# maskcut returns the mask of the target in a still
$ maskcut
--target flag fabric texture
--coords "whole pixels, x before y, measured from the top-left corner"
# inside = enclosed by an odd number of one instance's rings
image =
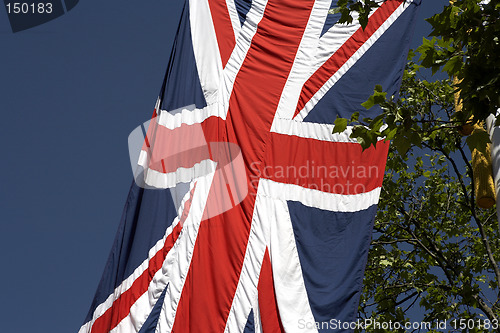
[[[337,1],[305,0],[186,0],[161,92],[139,158],[140,171],[131,187],[114,244],[89,312],[79,333],[128,332],[306,332],[353,331],[339,323],[355,322],[376,208],[380,193],[389,143],[383,141],[365,151],[349,136],[350,130],[332,135],[333,123],[337,117],[349,118],[353,112],[360,111],[360,117],[374,117],[381,111],[374,108],[367,110],[360,106],[380,83],[390,95],[397,95],[405,63],[419,1],[387,0],[371,13],[365,30],[356,20],[351,24],[336,24],[341,15],[335,13]]]

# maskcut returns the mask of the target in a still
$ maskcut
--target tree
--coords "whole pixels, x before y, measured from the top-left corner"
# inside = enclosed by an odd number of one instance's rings
[[[479,209],[475,206],[473,176],[474,171],[469,161],[472,149],[484,150],[490,138],[482,132],[477,132],[467,138],[461,136],[456,129],[484,121],[491,114],[495,115],[500,105],[500,43],[500,1],[457,0],[427,20],[433,27],[432,39],[425,39],[415,53],[411,52],[404,76],[399,100],[387,95],[381,86],[376,86],[373,95],[362,105],[368,108],[379,104],[382,108],[382,114],[374,119],[360,119],[357,113],[349,119],[336,119],[334,132],[343,131],[349,123],[354,126],[352,135],[365,148],[376,144],[378,139],[392,140],[366,273],[364,289],[359,310],[359,317],[375,319],[379,322],[409,322],[413,308],[419,308],[425,322],[449,320],[447,330],[479,332],[495,330],[500,333],[500,270],[498,262],[500,258],[500,234],[495,211]],[[341,22],[349,22],[353,11],[358,11],[362,25],[366,25],[369,11],[378,6],[380,2],[368,1],[339,0],[335,11],[342,13]],[[447,78],[439,80],[424,80],[420,72],[430,70],[432,75],[441,70]],[[458,94],[463,106],[462,112],[455,112],[454,95]],[[402,328],[380,329],[368,326],[367,331],[409,331]]]
[[[401,94],[397,107],[400,112],[418,112],[421,120],[417,123],[420,131],[407,136],[425,134],[420,141],[420,147],[414,143],[406,147],[391,145],[366,273],[359,314],[362,319],[370,318],[379,322],[407,322],[417,320],[409,314],[414,307],[424,314],[422,321],[431,322],[448,320],[448,330],[454,326],[460,331],[468,331],[460,328],[461,320],[480,319],[485,328],[469,331],[491,331],[487,328],[500,327],[500,314],[499,291],[500,271],[497,261],[500,256],[500,234],[495,209],[484,210],[476,208],[472,180],[473,171],[469,161],[469,152],[464,139],[453,126],[444,125],[442,117],[447,117],[454,111],[453,90],[450,79],[429,82],[418,79],[417,65],[410,62],[404,77]],[[478,321],[474,325],[466,321],[467,328],[473,327],[478,328]],[[366,331],[379,331],[374,328]]]

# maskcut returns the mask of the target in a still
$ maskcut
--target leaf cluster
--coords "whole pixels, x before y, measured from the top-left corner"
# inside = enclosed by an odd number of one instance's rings
[[[337,3],[337,7],[330,11],[331,14],[342,13],[338,23],[342,24],[344,23],[348,24],[352,23],[354,19],[353,14],[354,13],[358,14],[357,18],[363,28],[364,29],[368,23],[368,18],[371,11],[379,7],[379,1],[367,0],[362,2],[353,0],[339,0]]]
[[[483,132],[476,132],[465,140],[457,130],[483,121],[500,107],[500,0],[455,0],[440,13],[426,20],[432,25],[432,33],[415,52],[410,51],[398,99],[387,95],[381,86],[375,86],[373,95],[362,105],[367,109],[379,104],[383,113],[373,118],[361,118],[357,112],[348,119],[337,118],[333,132],[341,132],[352,125],[352,138],[356,138],[364,149],[377,144],[378,140],[392,140],[365,278],[358,317],[375,319],[380,322],[429,321],[452,319],[476,319],[500,321],[500,269],[498,263],[500,256],[500,235],[495,209],[479,210],[475,205],[473,175],[474,171],[470,164],[470,152],[475,149],[484,152],[490,137]],[[339,23],[350,23],[356,16],[364,28],[367,24],[369,13],[380,5],[383,1],[367,1],[339,0],[333,12],[342,14]],[[469,332],[486,332],[492,329],[477,326]],[[425,80],[422,72],[432,74],[434,80]],[[415,309],[424,314],[422,318],[415,318]],[[462,107],[456,113],[456,99]],[[369,332],[383,332],[372,327]],[[441,79],[437,80],[434,75],[439,72]]]
[[[499,233],[495,210],[476,210],[474,206],[472,184],[469,172],[461,173],[460,161],[465,156],[464,147],[450,137],[443,140],[439,145],[425,147],[416,154],[412,149],[404,156],[398,153],[394,146],[390,150],[381,198],[375,222],[375,230],[369,255],[359,313],[361,319],[371,318],[381,322],[415,322],[416,318],[410,312],[417,307],[423,315],[418,321],[431,322],[458,319],[498,319],[500,314],[498,292],[498,266],[492,258],[500,258]],[[381,331],[368,328],[369,333]],[[491,330],[477,328],[478,332]]]
[[[432,140],[448,133],[448,129],[471,125],[484,121],[488,116],[496,114],[500,104],[500,0],[487,2],[480,0],[457,0],[443,8],[442,12],[426,20],[432,25],[432,39],[424,38],[421,46],[409,54],[409,60],[403,83],[402,89],[405,93],[401,101],[395,101],[393,96],[386,96],[381,86],[376,86],[373,95],[363,105],[368,109],[375,105],[380,105],[383,110],[382,115],[374,119],[351,119],[354,129],[351,137],[357,138],[364,149],[375,144],[380,137],[392,141],[402,155],[413,145],[421,147],[422,141]],[[432,124],[422,117],[421,107],[426,109],[429,105],[422,105],[424,94],[434,94],[434,99],[449,103],[449,107],[442,108],[446,113],[439,114],[440,120]],[[484,152],[489,139],[484,132],[476,132],[467,140],[470,150],[477,149]],[[433,75],[439,70],[446,74],[449,79],[437,83],[419,79],[417,73],[423,68],[430,69]],[[349,124],[339,119],[335,124],[334,134]],[[461,106],[459,112],[453,112],[454,93],[456,93]],[[350,10],[348,0],[343,10]],[[495,124],[500,125],[500,116]],[[419,54],[418,61],[413,60]],[[372,6],[366,2],[364,6]]]
[[[460,95],[464,108],[463,120],[473,117],[474,122],[481,121],[491,114],[495,114],[500,106],[500,59],[499,55],[500,49],[500,2],[496,0],[487,1],[477,0],[455,0],[441,12],[426,20],[432,25],[431,40],[424,39],[423,45],[416,50],[422,55],[420,59],[422,65],[435,71],[441,69],[451,77],[456,77],[459,82],[456,88]]]

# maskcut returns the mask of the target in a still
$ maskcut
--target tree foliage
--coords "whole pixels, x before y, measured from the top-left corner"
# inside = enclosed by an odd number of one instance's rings
[[[498,284],[500,280],[500,272],[497,261],[500,256],[500,234],[495,209],[485,210],[476,208],[472,180],[473,170],[469,162],[470,153],[464,139],[453,126],[449,126],[441,120],[453,111],[453,90],[449,79],[431,82],[419,80],[414,64],[410,63],[405,74],[398,109],[403,114],[410,113],[419,120],[406,129],[408,142],[403,145],[391,145],[387,165],[366,272],[359,316],[364,319],[370,318],[379,322],[413,322],[417,320],[432,323],[448,320],[448,330],[453,328],[451,320],[455,320],[456,332],[472,332],[491,331],[492,327],[500,326],[500,304]],[[474,321],[474,329],[459,329],[460,319]],[[482,325],[490,323],[490,329],[478,327],[478,318]],[[417,308],[417,313],[423,313],[423,317],[412,315]],[[369,332],[385,331],[368,328]],[[385,330],[392,333],[398,330]],[[409,332],[401,328],[400,332]]]
[[[386,96],[381,86],[375,87],[374,93],[364,105],[367,109],[377,104],[383,108],[383,114],[374,120],[370,119],[351,119],[351,124],[355,126],[354,135],[364,148],[375,145],[378,138],[385,137],[392,140],[399,147],[400,152],[409,147],[407,141],[420,146],[422,141],[426,139],[429,132],[438,130],[442,127],[457,127],[483,121],[491,114],[495,115],[500,104],[500,1],[466,0],[457,0],[445,7],[442,12],[426,20],[432,25],[431,39],[424,38],[422,45],[415,50],[419,55],[418,64],[410,63],[409,71],[417,72],[421,68],[429,68],[434,75],[437,71],[442,71],[450,78],[456,78],[456,84],[451,84],[453,91],[458,93],[463,107],[463,111],[449,114],[442,118],[432,129],[423,125],[426,121],[419,116],[418,111],[402,110],[392,96]],[[343,0],[338,2],[338,11],[343,13],[340,22],[349,22],[352,18],[351,13],[356,12],[368,19],[368,11],[380,5],[380,1],[365,1],[363,6],[352,0]],[[490,139],[479,133],[468,140],[469,147],[483,151]],[[431,85],[428,81],[422,81],[422,84]],[[339,131],[342,127],[336,127],[334,131]],[[388,125],[383,128],[380,123]],[[496,121],[500,126],[500,118]]]
[[[373,119],[359,119],[359,113],[355,113],[350,119],[336,119],[334,132],[341,132],[348,126],[353,126],[352,136],[366,149],[381,139],[392,140],[365,280],[365,284],[359,311],[359,318],[371,318],[381,322],[403,322],[416,319],[428,322],[448,320],[447,330],[466,332],[500,331],[500,306],[499,283],[500,235],[495,209],[484,210],[476,208],[473,187],[473,170],[470,164],[470,151],[476,149],[483,151],[490,138],[482,132],[464,138],[456,130],[465,125],[481,122],[500,108],[500,1],[456,0],[441,12],[427,20],[432,26],[431,39],[423,39],[423,44],[409,55],[409,60],[404,74],[399,99],[387,95],[381,86],[374,87],[374,94],[362,105],[367,108],[380,105],[383,113]],[[353,11],[358,12],[362,26],[366,25],[369,11],[378,6],[381,1],[367,1],[339,0],[336,11],[342,13],[341,22],[350,22]],[[462,112],[455,112],[454,93],[459,94],[463,107]],[[425,80],[422,71],[434,74],[441,70],[440,79]],[[461,320],[473,320],[474,324],[460,327]],[[370,327],[367,331],[385,331]]]

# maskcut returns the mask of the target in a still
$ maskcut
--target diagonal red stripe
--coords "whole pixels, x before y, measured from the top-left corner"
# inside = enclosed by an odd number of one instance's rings
[[[133,283],[131,287],[117,298],[109,309],[95,321],[92,327],[91,333],[105,333],[116,327],[122,319],[128,316],[131,307],[138,299],[142,295],[146,292],[156,272],[161,268],[168,253],[176,241],[182,229],[183,224],[189,213],[193,195],[196,186],[191,190],[190,197],[186,202],[185,207],[179,222],[173,229],[171,234],[167,236],[163,248],[156,253],[153,258],[149,259],[148,267]]]
[[[371,16],[365,29],[360,28],[333,54],[308,80],[304,85],[295,111],[294,117],[299,113],[314,95],[359,49],[390,16],[400,5],[404,5],[402,0],[388,0],[381,5]]]
[[[263,332],[274,332],[278,333],[285,332],[281,322],[276,298],[272,273],[272,267],[269,254],[267,247],[266,249],[261,268],[258,284],[258,299],[262,329]]]
[[[233,28],[229,14],[226,1],[208,0],[213,23],[215,30],[223,67],[225,67],[234,48],[235,44],[235,38]]]

